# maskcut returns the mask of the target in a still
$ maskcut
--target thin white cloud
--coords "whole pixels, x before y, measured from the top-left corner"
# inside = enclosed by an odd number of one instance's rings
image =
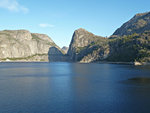
[[[0,0],[0,8],[3,8],[13,12],[19,12],[28,13],[29,9],[18,3],[17,0]]]
[[[49,24],[48,24],[39,24],[40,27],[45,28],[52,28],[56,26]]]

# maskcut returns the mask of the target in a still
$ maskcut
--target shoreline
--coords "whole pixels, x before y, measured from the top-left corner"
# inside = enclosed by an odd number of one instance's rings
[[[137,66],[150,65],[150,63],[146,62],[100,62],[98,63],[102,63],[115,64],[121,64],[132,65]]]
[[[0,63],[49,63],[49,61],[0,61]]]
[[[98,62],[96,63],[100,63],[111,64],[123,64],[130,65],[134,65],[134,62]]]
[[[101,64],[119,64],[132,65],[137,66],[150,65],[150,63],[146,62],[112,62],[102,61],[99,61],[95,62],[90,62],[92,63],[84,62],[67,62],[69,63],[73,63],[86,64],[98,63]],[[43,61],[0,61],[0,63],[53,63],[55,62]],[[57,61],[60,62],[62,61]]]

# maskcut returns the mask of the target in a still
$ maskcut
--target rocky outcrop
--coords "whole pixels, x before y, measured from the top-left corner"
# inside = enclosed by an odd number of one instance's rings
[[[142,33],[146,31],[150,31],[150,12],[145,12],[147,13],[141,13],[137,14],[130,20],[124,24],[118,29],[115,31],[113,35],[123,36],[124,35],[132,35],[134,33]]]
[[[84,62],[90,62],[95,61],[101,58],[105,57],[105,55],[100,54],[103,53],[105,54],[105,51],[104,53],[105,47],[104,48],[103,44],[104,46],[106,41],[107,43],[107,39],[103,37],[97,36],[89,32],[84,29],[80,28],[81,29],[76,30],[73,35],[72,40],[70,44],[68,52],[68,56],[70,56],[71,61]]]
[[[3,30],[5,31],[0,31],[0,60],[3,61],[9,60],[10,61],[48,61],[48,54],[49,50],[51,47],[55,47],[59,48],[52,40],[51,38],[44,34],[30,33],[29,31],[25,30]]]

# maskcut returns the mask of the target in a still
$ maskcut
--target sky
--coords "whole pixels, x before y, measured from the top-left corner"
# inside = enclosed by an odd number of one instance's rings
[[[130,19],[137,13],[141,13],[145,12],[150,11],[150,0],[0,0],[0,30],[13,30],[24,29],[28,30],[33,33],[39,33],[46,34],[51,37],[54,42],[59,46],[61,47],[65,46],[69,46],[73,33],[76,29],[83,28],[95,34],[96,35],[107,37],[113,34],[114,31],[118,28],[124,23]]]

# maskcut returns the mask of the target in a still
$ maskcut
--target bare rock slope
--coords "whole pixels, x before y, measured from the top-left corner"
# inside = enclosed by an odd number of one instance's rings
[[[115,31],[113,35],[123,36],[124,35],[132,35],[134,33],[139,33],[137,34],[142,33],[146,31],[149,31],[150,29],[150,12],[145,12],[147,13],[141,13],[137,14],[131,19],[127,22],[125,23],[119,28]]]
[[[26,30],[3,30],[5,31],[0,31],[0,61],[4,61],[8,60],[13,61],[48,61],[51,59],[48,59],[48,54],[51,47],[55,47],[59,49],[59,47],[54,43],[50,37],[44,34],[32,33]]]
[[[103,37],[97,36],[92,33],[85,30],[86,29],[79,28],[81,29],[76,30],[73,35],[68,52],[68,56],[70,56],[71,61],[73,61],[86,62],[86,63],[95,61],[101,59],[102,59],[106,56],[108,51],[103,51],[107,49],[107,48],[108,47],[104,46],[107,41],[107,39]]]

